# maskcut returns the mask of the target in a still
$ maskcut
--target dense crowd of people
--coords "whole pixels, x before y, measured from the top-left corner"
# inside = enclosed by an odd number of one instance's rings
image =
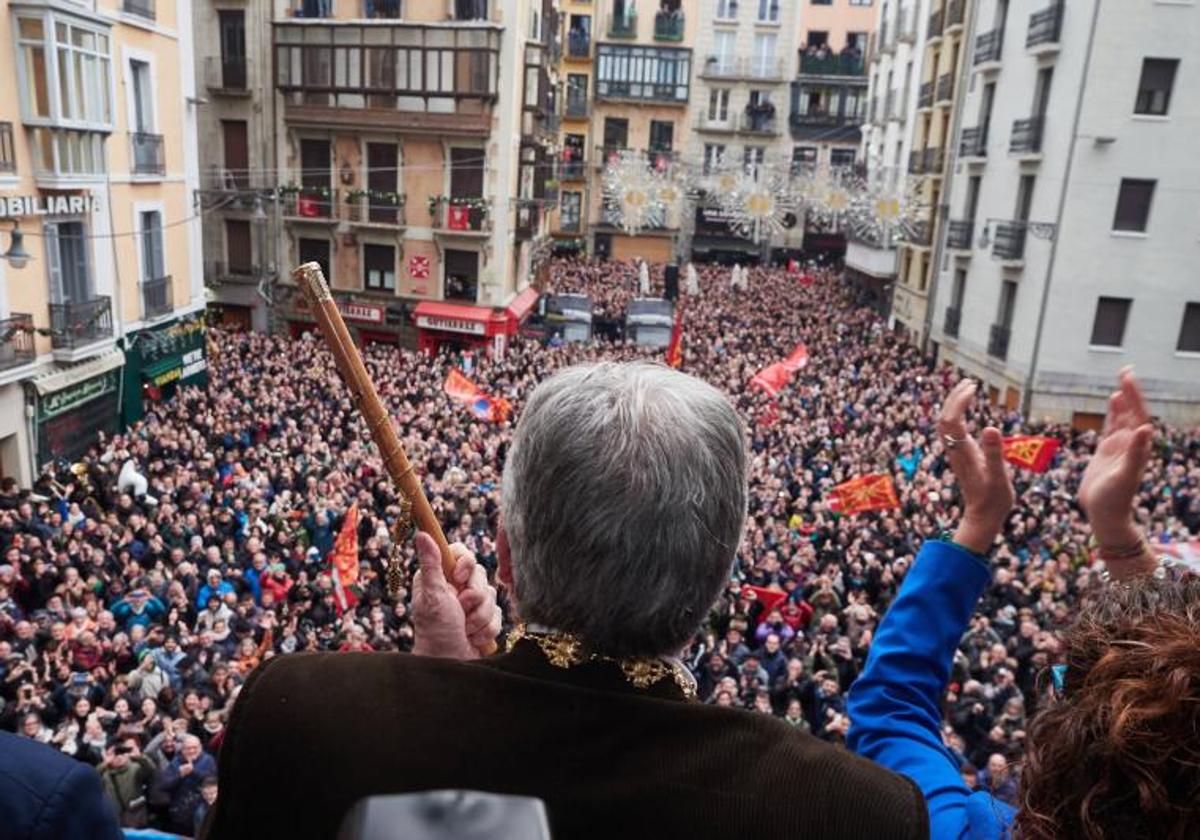
[[[414,641],[406,589],[394,604],[384,596],[383,578],[399,504],[362,422],[319,341],[210,330],[208,389],[186,388],[122,435],[100,440],[79,466],[58,465],[28,492],[7,481],[0,492],[0,727],[41,741],[96,767],[122,823],[192,834],[218,793],[215,758],[232,704],[248,673],[268,657],[304,650],[410,650]],[[749,522],[733,575],[706,628],[685,653],[703,701],[771,714],[822,739],[842,742],[848,729],[845,694],[863,666],[875,629],[925,538],[935,537],[957,517],[957,497],[935,426],[935,411],[957,376],[891,332],[834,270],[819,270],[811,287],[782,269],[752,267],[742,288],[730,288],[728,269],[699,267],[700,294],[683,297],[683,369],[723,389],[743,416],[752,439]],[[1093,575],[1086,529],[1072,500],[1095,434],[1025,420],[993,407],[984,413],[1007,433],[1034,431],[1060,437],[1064,444],[1048,472],[1016,474],[1019,501],[996,553],[994,579],[960,647],[945,707],[944,739],[961,758],[964,777],[1004,799],[1013,799],[1027,720],[1042,688],[1037,677],[1056,656],[1056,634]],[[499,488],[511,427],[478,419],[442,392],[447,372],[465,361],[456,353],[431,357],[375,343],[365,347],[366,362],[451,541],[461,541],[491,570],[496,564]],[[1153,540],[1171,541],[1200,533],[1200,433],[1163,428],[1137,512]],[[514,423],[531,388],[558,368],[585,360],[660,357],[663,351],[600,338],[587,344],[516,340],[502,357],[473,358],[467,368],[479,387],[512,402]],[[553,264],[552,287],[591,295],[598,318],[618,320],[639,285],[634,265],[570,260]],[[346,512],[359,503],[360,601],[343,612],[333,589],[328,558]],[[830,508],[832,486],[862,474],[892,474],[901,506],[895,511],[845,516]],[[786,356],[797,343],[806,344],[809,362],[774,399],[749,383],[756,372]],[[786,592],[781,605],[765,612],[750,586]],[[148,481],[145,493],[117,479],[128,463]],[[662,266],[651,271],[652,294],[663,292]],[[412,545],[397,546],[413,569]]]

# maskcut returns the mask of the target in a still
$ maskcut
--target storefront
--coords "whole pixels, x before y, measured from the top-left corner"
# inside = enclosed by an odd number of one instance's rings
[[[509,339],[516,335],[536,304],[539,294],[536,288],[528,287],[516,296],[505,310],[461,304],[428,301],[418,304],[413,311],[413,319],[418,331],[418,348],[423,353],[433,354],[443,349],[452,351],[485,350],[501,355],[505,352]]]
[[[97,433],[115,434],[120,427],[120,392],[125,356],[120,349],[111,352],[74,366],[53,371],[29,382],[35,401],[34,418],[36,429],[36,463],[41,466],[57,459],[76,461],[96,442]]]
[[[207,365],[205,327],[203,318],[195,317],[153,329],[142,330],[125,338],[125,361],[122,389],[121,418],[126,425],[138,422],[152,405],[172,397],[180,387],[195,385],[202,387],[207,384]]]
[[[720,207],[700,205],[695,208],[695,229],[692,241],[692,260],[699,262],[713,262],[725,265],[743,264],[758,264],[762,248],[750,239],[736,235],[731,225],[732,217]]]
[[[405,323],[409,313],[408,304],[402,301],[387,304],[359,301],[340,295],[335,297],[336,304],[351,335],[361,345],[372,342],[405,345]],[[293,338],[299,338],[308,332],[320,331],[318,325],[305,297],[297,291],[284,307],[289,335]]]

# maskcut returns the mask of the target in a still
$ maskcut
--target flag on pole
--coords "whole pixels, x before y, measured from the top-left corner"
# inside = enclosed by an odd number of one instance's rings
[[[1046,472],[1061,444],[1059,439],[1050,437],[1021,435],[1003,438],[1003,452],[1005,460],[1017,466],[1039,473]]]
[[[339,615],[352,608],[358,603],[358,593],[353,587],[357,584],[359,569],[357,532],[359,521],[359,513],[356,501],[347,512],[329,558],[337,610]]]
[[[493,422],[501,422],[508,419],[511,412],[511,404],[505,399],[488,395],[458,369],[454,367],[446,377],[443,386],[444,391],[450,399],[468,408],[477,419]]]
[[[884,474],[869,474],[838,485],[833,489],[837,500],[839,512],[845,514],[853,514],[862,512],[887,510],[900,507],[892,476]]]
[[[677,306],[675,318],[670,341],[666,354],[666,363],[671,367],[677,369],[681,368],[682,362],[682,346],[681,348],[683,307]]]
[[[808,363],[808,354],[805,344],[798,344],[792,352],[785,360],[770,365],[757,373],[751,380],[751,385],[762,389],[771,396],[775,396],[788,382],[792,374],[806,367]]]

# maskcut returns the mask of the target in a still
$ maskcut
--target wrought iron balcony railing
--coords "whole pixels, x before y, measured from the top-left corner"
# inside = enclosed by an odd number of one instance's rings
[[[974,226],[974,220],[952,220],[948,223],[946,247],[955,250],[971,250],[973,246]]]
[[[591,40],[590,33],[586,31],[578,29],[573,29],[568,31],[568,35],[567,39],[568,45],[567,53],[568,57],[585,59],[590,58],[591,50]]]
[[[919,92],[918,108],[924,108],[931,107],[934,101],[935,83],[931,81],[922,83]]]
[[[685,25],[685,16],[681,10],[672,11],[660,10],[655,14],[654,39],[665,41],[683,41]]]
[[[1011,335],[1011,329],[1001,324],[992,324],[990,330],[988,348],[988,354],[991,356],[1001,360],[1006,359]]]
[[[36,350],[34,340],[34,328],[32,314],[12,313],[8,317],[0,318],[0,370],[6,370],[33,362],[36,358]]]
[[[936,102],[948,102],[952,100],[954,88],[954,77],[952,73],[947,73],[939,77],[937,84]]]
[[[623,15],[613,15],[609,20],[608,33],[609,37],[616,38],[635,38],[637,35],[637,16],[636,12],[628,12]]]
[[[1001,57],[1003,34],[1003,29],[995,29],[977,36],[974,59],[974,64],[978,65],[990,62],[1000,61]]]
[[[143,280],[141,284],[141,293],[143,309],[143,318],[148,320],[173,312],[173,285],[171,275],[162,277]]]
[[[156,19],[155,0],[123,0],[122,8],[125,13],[136,15],[151,20]]]
[[[943,29],[944,15],[943,10],[940,9],[935,11],[929,16],[927,34],[927,38],[931,39],[939,37],[943,34]]]
[[[947,336],[957,338],[959,333],[962,312],[960,307],[950,306],[946,308],[944,318],[943,331]]]
[[[1010,153],[1029,154],[1041,152],[1044,123],[1044,118],[1040,116],[1014,121],[1010,143]]]
[[[1049,7],[1034,13],[1030,16],[1026,42],[1026,47],[1030,48],[1041,45],[1056,44],[1060,41],[1064,7],[1061,2],[1055,2]]]
[[[961,157],[986,157],[987,149],[987,126],[978,126],[980,127],[964,128],[962,132],[959,152]]]
[[[113,328],[111,306],[111,298],[107,296],[96,296],[83,301],[49,304],[52,335],[51,342],[53,349],[76,349],[113,336]]]
[[[132,153],[132,171],[136,174],[144,174],[161,175],[165,174],[165,160],[163,136],[159,134],[155,134],[140,132],[135,132],[130,134]]]
[[[965,0],[950,0],[947,9],[945,24],[946,29],[964,24],[965,15]]]
[[[1024,259],[1027,230],[1025,224],[1018,222],[1004,222],[997,224],[993,244],[993,256],[1002,260],[1016,261]]]

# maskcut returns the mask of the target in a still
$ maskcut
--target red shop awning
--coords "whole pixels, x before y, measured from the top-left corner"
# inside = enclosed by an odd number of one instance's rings
[[[422,329],[481,336],[493,335],[505,331],[506,315],[496,312],[490,308],[459,304],[426,301],[419,304],[412,312],[417,328]]]
[[[531,286],[521,292],[511,301],[506,309],[507,315],[519,324],[529,315],[540,296],[539,290]]]

